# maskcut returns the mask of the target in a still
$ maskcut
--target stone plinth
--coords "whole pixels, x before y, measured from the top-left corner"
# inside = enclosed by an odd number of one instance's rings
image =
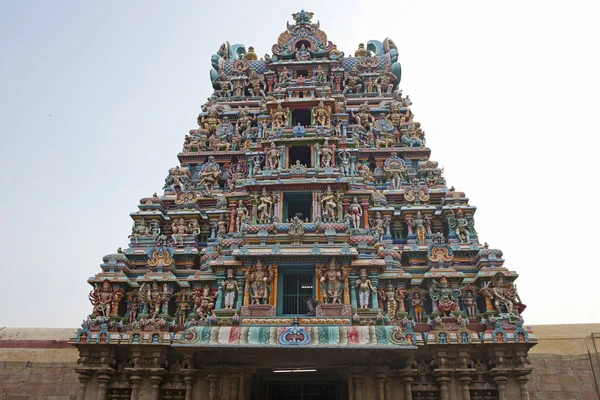
[[[352,316],[352,309],[351,305],[339,304],[321,304],[316,307],[316,316]]]
[[[271,317],[275,316],[275,307],[270,305],[254,304],[256,305],[241,306],[241,316],[264,317]]]

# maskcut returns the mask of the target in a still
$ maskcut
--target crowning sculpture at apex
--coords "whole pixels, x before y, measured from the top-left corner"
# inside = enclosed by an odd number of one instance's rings
[[[140,199],[127,248],[105,256],[99,273],[89,280],[91,312],[73,340],[82,355],[77,369],[82,383],[82,398],[145,398],[140,393],[149,388],[155,398],[251,398],[237,389],[253,386],[249,371],[270,367],[270,359],[283,363],[278,349],[303,349],[319,371],[330,368],[327,349],[336,348],[335,367],[347,370],[354,398],[360,398],[362,380],[371,379],[378,398],[387,400],[386,387],[408,399],[450,399],[456,391],[471,399],[507,399],[508,388],[526,399],[527,351],[536,341],[534,334],[523,326],[524,305],[514,283],[518,275],[504,266],[503,252],[481,244],[475,226],[475,208],[463,192],[447,187],[443,169],[430,156],[421,124],[415,120],[410,97],[402,93],[398,45],[391,39],[364,41],[346,55],[328,37],[310,11],[298,11],[262,59],[252,47],[224,42],[212,57],[210,76],[214,90],[196,118],[197,126],[185,136],[178,164],[168,171],[162,193]],[[252,362],[242,356],[250,347],[262,356]],[[374,369],[350,369],[364,362]],[[206,389],[192,395],[194,387],[206,384]],[[286,355],[285,363],[300,363]]]

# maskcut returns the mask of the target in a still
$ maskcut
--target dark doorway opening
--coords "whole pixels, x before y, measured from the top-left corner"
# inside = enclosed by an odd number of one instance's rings
[[[306,315],[308,312],[308,306],[305,300],[314,297],[314,271],[283,271],[281,280],[282,294],[280,315]]]
[[[309,73],[308,69],[300,69],[295,71],[296,73],[296,77],[302,76],[306,78],[308,78],[308,73]]]
[[[347,391],[347,382],[342,380],[333,369],[322,369],[316,368],[310,372],[294,372],[292,367],[292,371],[288,370],[287,373],[279,373],[274,371],[286,372],[286,367],[279,369],[260,369],[254,374],[252,383],[251,396],[251,400],[281,400],[285,399],[302,400],[341,400],[349,397]]]
[[[307,146],[300,147],[289,147],[289,158],[290,162],[289,166],[291,167],[296,164],[296,161],[300,161],[300,163],[308,168],[312,167],[311,162],[311,148]]]
[[[339,398],[337,394],[338,390],[338,385],[331,383],[267,383],[266,387],[267,391],[266,399],[269,400],[291,399],[298,400],[336,400]]]
[[[308,192],[290,192],[288,193],[284,193],[284,212],[283,216],[286,221],[295,217],[297,217],[304,222],[307,217],[310,221],[312,218],[312,193]]]
[[[299,122],[302,126],[310,126],[311,124],[311,110],[309,109],[296,109],[292,110],[292,126],[296,126]]]

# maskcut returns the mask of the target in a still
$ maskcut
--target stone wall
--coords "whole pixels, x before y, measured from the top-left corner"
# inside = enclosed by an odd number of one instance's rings
[[[528,384],[531,400],[560,399],[595,400],[600,399],[599,391],[600,375],[600,324],[580,324],[576,325],[541,325],[532,327],[540,342],[530,351],[529,355],[534,371]]]
[[[76,400],[79,385],[75,369],[78,356],[77,350],[68,345],[67,341],[76,329],[63,329],[5,328],[0,331],[0,399],[5,400]],[[530,352],[529,357],[534,368],[529,384],[530,400],[556,399],[599,400],[598,387],[600,380],[600,324],[582,324],[580,325],[545,325],[531,327],[540,341]],[[370,390],[374,383],[367,378],[364,383],[366,389]],[[393,387],[393,392],[398,393],[402,389]],[[207,388],[198,388],[201,393]]]

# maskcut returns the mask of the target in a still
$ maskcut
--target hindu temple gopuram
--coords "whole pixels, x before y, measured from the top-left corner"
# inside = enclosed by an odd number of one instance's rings
[[[527,353],[537,341],[520,316],[525,308],[514,283],[518,275],[504,267],[503,252],[481,243],[475,221],[475,210],[465,193],[448,185],[439,161],[431,159],[422,124],[414,119],[409,96],[401,92],[399,49],[392,39],[366,41],[347,55],[331,42],[311,13],[300,10],[262,59],[248,46],[224,42],[210,60],[213,91],[197,117],[198,126],[184,136],[177,163],[168,172],[162,192],[140,199],[126,247],[104,257],[100,273],[89,279],[91,312],[71,341],[78,349],[79,399],[113,399],[272,399],[407,399],[528,399],[527,382],[531,370]]]

